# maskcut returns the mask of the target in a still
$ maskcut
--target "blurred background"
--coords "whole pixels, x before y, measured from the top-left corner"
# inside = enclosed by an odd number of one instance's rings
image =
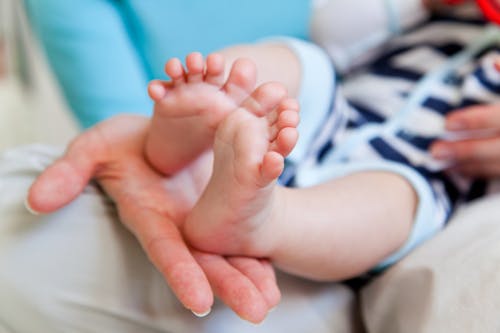
[[[0,150],[19,145],[39,142],[60,145],[66,144],[78,131],[76,123],[71,116],[49,69],[43,54],[33,37],[21,5],[22,1],[18,0],[0,0]]]

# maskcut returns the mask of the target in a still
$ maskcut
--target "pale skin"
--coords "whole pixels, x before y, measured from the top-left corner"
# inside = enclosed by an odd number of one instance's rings
[[[101,123],[77,137],[69,147],[64,155],[40,175],[30,189],[27,202],[34,211],[48,213],[57,210],[75,199],[92,178],[98,181],[109,196],[115,201],[121,220],[139,240],[152,263],[157,267],[179,299],[187,308],[198,314],[207,313],[213,305],[213,292],[244,319],[259,323],[279,301],[280,296],[272,268],[265,260],[237,257],[225,257],[195,250],[186,244],[180,233],[181,227],[208,180],[211,167],[210,156],[203,154],[172,176],[160,175],[144,158],[144,143],[149,132],[150,120],[136,116],[120,116]],[[176,255],[165,256],[168,252]]]
[[[32,208],[38,212],[47,213],[57,210],[70,202],[78,196],[90,179],[94,178],[113,199],[120,213],[122,221],[140,241],[152,262],[165,277],[167,282],[186,308],[198,313],[206,313],[212,305],[214,293],[244,319],[259,323],[279,301],[279,293],[272,269],[266,262],[247,258],[231,258],[195,251],[189,247],[180,235],[181,225],[201,193],[202,185],[207,183],[210,172],[207,168],[210,163],[196,158],[172,176],[160,175],[145,159],[143,150],[145,139],[149,132],[150,119],[140,117],[120,116],[106,121],[78,136],[68,148],[65,154],[41,175],[31,188],[28,201]],[[228,60],[225,67],[230,68],[239,51],[243,49],[258,67],[257,82],[276,80],[284,83],[291,96],[295,96],[300,86],[300,65],[294,54],[282,46],[261,45],[255,48],[248,45],[222,51]],[[373,179],[369,173],[356,174],[334,181],[338,190],[334,195],[341,198],[335,201],[342,207],[342,201],[365,202],[374,193],[401,208],[400,199],[413,208],[414,200],[412,190],[405,181],[394,175],[382,174],[386,179],[411,194],[409,202],[398,196],[394,198],[396,192],[380,193],[380,185],[375,182],[368,186],[364,179]],[[457,165],[471,165],[464,171],[472,175],[500,176],[500,150],[488,148],[498,146],[498,140],[480,140],[446,143],[454,145],[462,158],[456,158]],[[487,112],[482,126],[494,127],[500,133],[500,106],[482,106]],[[281,59],[269,75],[261,69],[262,63],[273,56],[259,56],[265,52],[276,53],[277,48],[281,54]],[[406,234],[412,219],[406,216],[399,225],[404,231],[388,227],[392,231],[387,235],[395,239],[393,246],[404,238],[398,234]],[[400,212],[393,210],[375,214],[364,207],[355,207],[369,219],[378,214],[382,224],[390,222],[383,215],[400,216]],[[374,242],[384,234],[376,223],[357,228],[369,234]],[[459,111],[461,116],[466,116],[473,123],[475,111],[467,109]],[[476,154],[474,149],[461,149],[472,144],[482,145],[483,154]],[[340,221],[348,222],[348,216],[341,216],[341,207],[332,214]],[[344,262],[349,261],[355,251],[337,259]],[[180,254],[174,258],[163,255],[169,252]],[[327,188],[326,184],[313,190],[320,191]],[[492,167],[488,170],[483,170],[486,164]],[[480,125],[464,125],[472,128]],[[447,124],[452,121],[450,113]],[[356,189],[364,189],[359,194]],[[403,209],[407,213],[412,209]],[[320,212],[315,208],[310,211]]]
[[[227,242],[220,242],[221,239],[225,239],[238,233],[234,228],[226,228],[234,225],[234,220],[242,220],[237,208],[234,212],[225,207],[221,210],[225,213],[222,215],[234,215],[238,217],[232,217],[222,216],[221,220],[225,219],[228,221],[220,223],[207,224],[209,230],[199,231],[199,224],[195,221],[203,219],[201,218],[196,219],[197,211],[200,211],[199,216],[203,216],[204,220],[208,218],[206,212],[212,211],[214,206],[217,207],[217,202],[209,192],[217,193],[220,188],[226,189],[231,186],[224,183],[225,182],[215,180],[217,172],[216,171],[205,193],[193,210],[185,226],[185,231],[187,236],[195,246],[211,251],[230,254],[242,254],[256,256],[267,256],[271,258],[275,264],[287,271],[297,274],[315,279],[323,279],[327,280],[347,277],[351,276],[354,272],[358,273],[362,272],[369,266],[362,262],[358,267],[355,259],[351,267],[347,267],[345,271],[341,269],[333,272],[328,270],[319,272],[314,269],[317,267],[329,267],[323,263],[325,262],[315,263],[314,260],[311,264],[311,257],[316,258],[328,258],[334,260],[336,258],[330,258],[324,254],[333,253],[331,248],[321,254],[315,253],[309,257],[305,254],[305,259],[301,262],[297,256],[293,256],[291,263],[286,255],[298,249],[293,247],[293,240],[303,246],[302,237],[307,238],[306,233],[302,232],[296,232],[301,237],[299,242],[297,242],[297,236],[288,238],[288,235],[284,235],[282,244],[286,244],[287,251],[284,258],[280,258],[280,251],[275,249],[281,247],[273,240],[266,240],[262,241],[262,235],[256,232],[260,236],[249,237],[247,233],[241,233],[242,237],[237,239],[232,246],[226,246]],[[278,227],[274,228],[270,227],[264,232],[262,234],[266,235],[274,234],[278,231],[283,233],[283,230],[289,230],[279,225],[276,221],[288,220],[293,221],[293,217],[300,216],[300,214],[291,213],[291,219],[283,218],[273,218],[276,214],[272,214],[268,221],[272,221],[267,225]],[[375,179],[387,177],[385,181],[379,183],[375,182],[374,190],[371,194],[368,190],[368,200],[372,194],[380,194],[378,191],[381,185],[385,185],[391,182],[394,175],[381,174],[377,173],[371,174],[366,174],[369,180],[373,175]],[[402,239],[405,240],[412,220],[407,218],[408,223],[402,225],[405,227],[400,229],[395,229],[394,238],[399,241],[393,242],[399,246],[394,247],[396,248],[401,245]],[[415,207],[415,200],[414,193],[410,192],[407,184],[403,184],[402,190],[412,194],[402,197],[413,197],[409,200],[404,202],[410,202],[409,206],[399,205],[400,207],[410,208],[406,211],[413,212]],[[359,250],[356,245],[356,249],[352,249],[353,241],[349,239],[346,243],[352,247],[346,246],[348,250],[345,257],[351,259],[354,250]],[[255,224],[266,224],[266,222],[255,222],[255,217],[251,215],[249,219],[243,219],[245,223],[255,226]],[[255,210],[258,212],[271,210],[272,211],[281,209],[271,208],[267,206],[260,206]],[[396,188],[405,182],[398,178],[394,183]],[[206,245],[206,240],[212,238],[218,241],[212,241],[212,245]],[[273,203],[274,201],[274,195],[264,196]],[[341,212],[345,205],[341,205],[335,213]],[[352,176],[355,180],[360,175],[354,175],[346,178],[350,181]],[[472,165],[471,170],[477,170],[478,165]],[[367,219],[373,218],[371,212],[367,215]],[[313,238],[312,244],[317,244],[317,238]],[[215,212],[215,220],[219,220],[219,216]],[[351,196],[351,201],[360,196]],[[291,204],[292,207],[300,207],[300,205]],[[368,264],[374,265],[377,261],[373,261]],[[394,248],[389,251],[385,252],[386,254],[392,252]],[[281,195],[280,198],[285,198],[287,195]],[[261,230],[265,230],[267,228],[255,228]],[[326,234],[319,231],[320,236]],[[221,152],[218,154],[222,156],[225,154]],[[226,193],[233,193],[230,189]],[[279,192],[279,190],[275,190],[271,193]],[[297,200],[298,204],[304,200]],[[391,193],[399,193],[398,189],[396,191]],[[378,261],[381,256],[376,256]],[[217,179],[223,179],[220,175]],[[250,205],[246,201],[244,205]],[[328,231],[325,229],[319,229],[322,231]],[[197,240],[196,234],[200,235]],[[338,251],[337,247],[332,250]],[[238,191],[233,192],[238,192],[242,188],[238,188]],[[365,184],[360,182],[360,185]],[[354,226],[351,223],[350,227]],[[293,230],[301,230],[299,229],[292,229]],[[343,243],[340,240],[339,244]],[[392,244],[390,241],[388,244]],[[370,252],[372,255],[374,252]],[[369,256],[364,258],[370,258]],[[220,164],[225,164],[221,162]],[[321,206],[319,210],[321,211]],[[191,225],[194,227],[189,227]]]
[[[205,124],[205,134],[191,153],[195,156],[200,146],[206,149],[209,138],[213,143],[214,165],[212,175],[205,190],[187,218],[183,228],[184,235],[195,248],[219,254],[270,258],[275,265],[288,272],[312,279],[330,281],[352,277],[368,270],[403,244],[411,228],[417,199],[410,185],[399,176],[380,172],[364,172],[306,189],[289,189],[277,186],[275,181],[283,170],[284,160],[297,141],[298,107],[297,102],[288,98],[284,86],[274,83],[263,84],[246,99],[240,96],[248,94],[256,77],[256,66],[249,61],[238,60],[233,66],[225,83],[222,62],[213,60],[223,55],[209,55],[205,62],[198,53],[193,53],[186,58],[187,70],[176,60],[167,63],[166,72],[175,79],[167,83],[155,82],[149,91],[157,104],[149,138],[147,156],[153,165],[165,173],[168,162],[161,156],[153,156],[174,143],[160,139],[170,125],[169,114],[177,127]],[[182,139],[195,144],[197,132],[183,131]],[[373,238],[376,233],[385,236]],[[388,192],[381,195],[381,188]]]

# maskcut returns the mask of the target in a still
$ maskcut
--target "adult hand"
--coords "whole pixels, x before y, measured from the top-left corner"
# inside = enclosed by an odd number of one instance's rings
[[[197,314],[208,313],[213,303],[213,292],[241,317],[252,322],[261,322],[270,309],[279,302],[280,296],[273,269],[267,261],[249,258],[228,258],[191,249],[184,241],[179,228],[206,185],[211,171],[211,158],[204,155],[174,176],[166,177],[156,172],[147,162],[143,154],[144,141],[149,127],[149,119],[141,116],[119,116],[103,122],[82,134],[71,143],[65,154],[39,176],[30,189],[27,202],[34,211],[47,214],[62,207],[77,197],[93,177],[115,203],[122,223],[135,235],[152,262],[163,275],[171,288],[183,305]]]
[[[435,158],[451,162],[451,166],[454,170],[467,176],[487,178],[496,177],[500,176],[500,104],[489,104],[487,105],[479,105],[461,109],[449,114],[446,119],[446,129],[452,131],[468,131],[487,130],[487,136],[472,138],[456,141],[439,141],[433,144],[431,148],[431,153]]]

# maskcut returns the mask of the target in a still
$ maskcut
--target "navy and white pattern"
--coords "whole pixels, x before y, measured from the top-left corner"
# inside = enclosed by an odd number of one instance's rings
[[[434,223],[443,227],[456,206],[462,202],[481,196],[487,192],[487,182],[479,180],[471,181],[456,175],[444,173],[445,166],[432,159],[428,150],[432,142],[444,134],[444,117],[449,112],[469,105],[500,102],[500,73],[495,69],[494,61],[500,54],[500,29],[475,18],[432,17],[430,21],[392,40],[378,59],[362,71],[351,75],[336,90],[331,112],[312,145],[308,156],[297,168],[333,168],[354,163],[381,160],[394,162],[410,167],[423,177],[431,188],[437,208],[433,213]],[[289,168],[289,185],[297,185]]]

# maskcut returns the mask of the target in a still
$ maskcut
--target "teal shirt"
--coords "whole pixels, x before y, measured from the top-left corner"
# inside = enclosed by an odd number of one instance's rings
[[[69,105],[82,127],[88,127],[102,120],[117,114],[127,112],[147,115],[151,114],[152,104],[147,95],[146,85],[151,79],[166,78],[163,69],[165,61],[172,57],[183,57],[190,52],[199,51],[205,54],[229,45],[254,41],[269,36],[280,35],[307,38],[310,12],[310,0],[72,0],[24,0],[31,24],[43,47]]]

